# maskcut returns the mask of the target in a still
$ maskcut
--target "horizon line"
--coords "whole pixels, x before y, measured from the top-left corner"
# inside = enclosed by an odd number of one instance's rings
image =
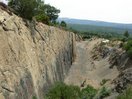
[[[109,21],[98,20],[90,19],[77,18],[67,17],[57,17],[59,18],[72,19],[85,21],[95,21],[102,22],[113,23],[118,24],[122,24],[126,25],[124,24],[128,25],[132,25],[132,21],[131,23],[123,22],[121,22]]]

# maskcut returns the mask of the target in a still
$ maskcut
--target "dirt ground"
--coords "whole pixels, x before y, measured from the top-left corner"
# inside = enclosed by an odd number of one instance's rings
[[[94,60],[90,57],[92,57],[92,53],[91,52],[93,49],[95,45],[99,44],[102,40],[103,39],[94,39],[90,41],[85,41],[77,42],[76,46],[77,50],[77,57],[75,61],[71,67],[71,68],[67,76],[64,81],[66,84],[70,84],[80,86],[81,86],[83,83],[84,87],[88,85],[88,84],[94,87],[95,88],[100,88],[101,86],[100,84],[103,79],[105,79],[110,80],[106,83],[108,83],[107,86],[111,86],[111,84],[112,80],[116,78],[117,77],[119,73],[117,69],[115,68],[117,67],[110,69],[109,67],[110,65],[108,61],[108,58],[103,59],[96,61],[98,60]]]

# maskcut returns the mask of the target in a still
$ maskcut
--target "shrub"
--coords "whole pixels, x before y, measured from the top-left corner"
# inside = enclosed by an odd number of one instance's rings
[[[109,82],[109,79],[103,79],[100,83],[100,85],[104,85],[108,80]]]
[[[96,89],[91,86],[88,85],[85,89],[84,87],[81,91],[80,88],[78,86],[68,85],[67,85],[63,83],[56,83],[55,86],[52,87],[46,95],[44,99],[102,99],[110,95],[111,91],[112,90],[107,89],[109,88],[103,87],[99,90]]]
[[[110,93],[110,90],[105,87],[102,87],[101,92],[100,90],[100,95],[101,99],[105,97],[110,95],[111,91]]]
[[[86,88],[82,89],[81,94],[81,99],[93,99],[93,97],[97,94],[97,90],[93,88],[93,87],[88,85]]]
[[[37,15],[35,16],[36,20],[45,24],[48,24],[49,26],[50,22],[49,17],[42,13],[42,14]]]
[[[46,93],[45,99],[93,99],[93,96],[94,98],[97,93],[97,90],[93,88],[93,87],[88,85],[87,87],[81,90],[80,89],[78,86],[68,85],[67,85],[63,83],[56,83],[55,86],[52,87],[47,94]]]
[[[81,93],[80,91],[80,88],[76,86],[71,85],[67,85],[63,83],[56,83],[54,87],[50,89],[51,90],[47,93],[49,94],[46,94],[46,99],[81,99],[79,98]]]
[[[98,94],[92,99],[102,99],[110,95],[111,91],[111,90],[103,86],[98,92]]]
[[[124,92],[117,97],[117,99],[132,99],[132,86],[129,86]]]
[[[65,21],[61,21],[60,26],[66,28],[67,26],[66,22]]]
[[[124,48],[126,51],[129,57],[132,58],[132,40],[129,40],[124,46]]]
[[[129,40],[124,46],[125,50],[128,51],[132,46],[132,40]]]
[[[37,97],[35,96],[33,96],[32,99],[37,99]]]
[[[132,57],[132,46],[127,52],[128,55],[131,59]]]
[[[127,39],[129,36],[129,35],[128,31],[125,31],[124,35]]]

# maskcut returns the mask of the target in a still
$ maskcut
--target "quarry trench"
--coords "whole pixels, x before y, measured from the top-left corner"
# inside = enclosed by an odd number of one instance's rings
[[[100,84],[103,79],[107,79],[109,80],[106,85],[112,87],[112,83],[113,79],[115,79],[119,74],[119,72],[116,67],[115,67],[111,69],[109,67],[110,65],[108,61],[108,58],[106,58],[99,60],[93,60],[92,57],[92,51],[95,46],[96,45],[98,44],[103,40],[99,39],[93,39],[95,40],[87,41],[81,41],[76,43],[77,55],[76,59],[68,73],[68,74],[64,81],[67,84],[72,85],[76,85],[81,87],[82,83],[84,84],[83,88],[84,87],[88,85],[90,85],[97,89],[101,87],[101,85]]]
[[[0,51],[0,99],[32,99],[35,95],[39,99],[43,99],[43,96],[55,82],[59,81],[63,81],[67,84],[76,85],[81,87],[85,87],[88,85],[90,85],[97,89],[101,87],[102,80],[106,79],[109,81],[105,85],[109,87],[113,87],[113,80],[119,75],[119,71],[117,70],[116,66],[110,69],[111,64],[109,62],[108,57],[97,60],[94,60],[92,56],[93,54],[93,49],[97,46],[102,42],[102,39],[96,38],[92,38],[92,40],[83,41],[77,42],[75,40],[77,36],[73,33],[56,27],[50,26],[37,22],[36,25],[32,27],[33,23],[26,21],[14,14],[10,15],[9,11],[5,9],[4,11],[1,6],[0,13],[2,13],[2,16],[0,16],[0,44],[1,48]],[[126,80],[124,81],[126,77],[131,79],[131,70],[123,74],[120,80],[121,84],[126,84]],[[129,59],[125,57],[118,62],[129,63],[127,67],[128,69],[131,65],[131,60],[126,60]],[[115,54],[119,57],[118,53]],[[74,59],[75,55],[77,57]]]

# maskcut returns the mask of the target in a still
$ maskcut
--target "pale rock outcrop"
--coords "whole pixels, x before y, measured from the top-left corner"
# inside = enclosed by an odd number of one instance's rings
[[[117,68],[120,74],[115,78],[117,79],[114,79],[112,83],[116,84],[115,85],[115,87],[113,88],[115,88],[117,92],[121,92],[128,87],[127,86],[127,85],[132,84],[132,59],[128,57],[128,56],[125,50],[123,50],[121,46],[122,44],[122,42],[118,41],[110,41],[109,44],[105,43],[107,44],[103,43],[104,44],[100,43],[100,45],[96,46],[95,47],[92,52],[93,56],[91,57],[95,60],[101,60],[102,58],[106,59],[104,58],[108,58],[109,64],[110,64],[109,68],[111,68],[111,69],[115,67]]]
[[[38,23],[34,24],[33,22],[23,21],[23,19],[19,17],[18,17],[14,14],[11,15],[7,12],[1,9],[0,10],[0,99],[32,99],[33,96],[35,96],[39,99],[43,99],[44,93],[46,93],[49,87],[57,81],[63,81],[63,80],[69,69],[71,65],[73,60],[73,56],[75,56],[74,45],[75,45],[74,34],[54,27],[45,25],[41,23]]]

